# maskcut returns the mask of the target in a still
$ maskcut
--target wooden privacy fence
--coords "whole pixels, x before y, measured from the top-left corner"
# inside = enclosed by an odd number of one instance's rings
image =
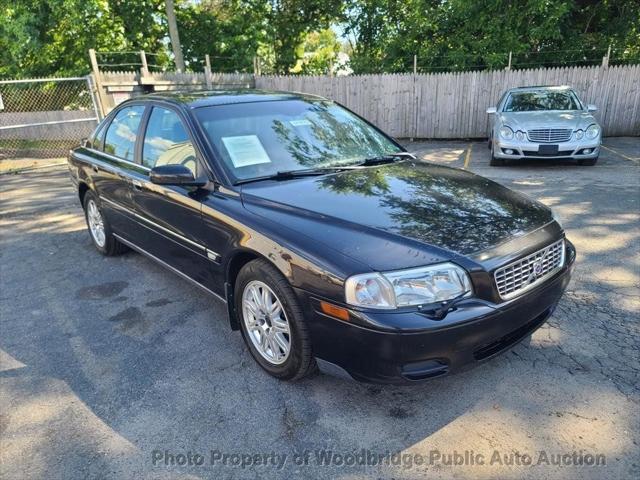
[[[550,68],[523,70],[504,70],[455,73],[358,75],[337,77],[319,76],[256,76],[255,81],[256,88],[293,91],[317,94],[342,103],[395,137],[404,137],[445,139],[486,137],[489,126],[487,107],[495,105],[503,92],[512,87],[536,85],[569,85],[575,88],[584,102],[596,104],[600,110],[595,115],[603,127],[605,136],[640,135],[640,65],[629,66]]]
[[[361,115],[393,136],[401,138],[427,138],[446,139],[487,137],[489,117],[486,113],[487,107],[494,106],[503,92],[512,87],[534,85],[569,85],[575,87],[584,102],[598,105],[597,118],[608,136],[640,135],[640,65],[627,66],[612,66],[486,71],[454,73],[416,74],[389,74],[338,76],[265,76],[249,74],[152,72],[118,72],[98,71],[95,82],[103,115],[125,98],[152,91],[255,88],[313,93],[338,101]]]

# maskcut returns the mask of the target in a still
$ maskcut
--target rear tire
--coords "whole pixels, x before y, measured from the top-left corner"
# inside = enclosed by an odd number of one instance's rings
[[[312,353],[310,337],[303,315],[302,310],[288,281],[273,265],[262,259],[257,259],[246,264],[239,273],[235,285],[235,306],[243,338],[253,358],[267,373],[281,380],[296,381],[308,376],[318,369]]]
[[[586,159],[578,159],[578,165],[583,166],[594,166],[597,162],[599,158],[599,156],[595,156],[597,157]]]
[[[87,191],[84,197],[84,206],[85,218],[92,242],[97,250],[105,256],[113,256],[121,254],[129,249],[114,237],[112,230],[108,221],[101,210],[101,206],[96,195],[91,191]]]

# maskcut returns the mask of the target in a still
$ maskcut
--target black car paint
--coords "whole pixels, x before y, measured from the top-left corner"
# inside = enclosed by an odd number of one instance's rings
[[[562,229],[552,218],[550,210],[540,204],[491,181],[468,172],[432,164],[408,161],[313,177],[233,185],[211,149],[191,110],[199,106],[244,101],[275,101],[299,97],[293,94],[229,93],[152,96],[123,103],[157,105],[176,110],[185,123],[207,182],[202,188],[151,184],[148,169],[140,164],[141,142],[150,108],[144,114],[136,146],[136,162],[124,161],[90,147],[92,139],[70,153],[70,169],[81,194],[88,187],[97,193],[104,211],[120,238],[176,270],[228,303],[231,327],[237,329],[233,297],[233,280],[242,264],[254,258],[267,258],[289,281],[306,311],[315,355],[329,365],[334,364],[359,380],[394,383],[415,380],[402,372],[408,363],[431,360],[436,352],[451,372],[474,360],[460,353],[461,345],[475,347],[501,334],[508,334],[537,316],[552,310],[568,282],[575,252],[568,241],[567,265],[554,279],[509,302],[501,301],[492,279],[495,268],[539,249],[564,236]],[[350,307],[344,304],[344,282],[350,275],[371,271],[396,270],[445,261],[457,262],[471,274],[475,295],[440,321],[433,320],[414,307],[385,312]],[[347,307],[351,313],[350,323],[323,315],[316,305],[320,299]],[[493,325],[483,335],[483,322]],[[448,345],[439,344],[445,337]]]

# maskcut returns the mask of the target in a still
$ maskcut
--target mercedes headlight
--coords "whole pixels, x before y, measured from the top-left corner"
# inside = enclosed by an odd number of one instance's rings
[[[356,275],[348,278],[345,284],[346,303],[359,307],[383,309],[392,309],[400,307],[428,304],[445,301],[459,296],[467,292],[472,293],[471,281],[466,271],[460,267],[451,263],[444,263],[435,265],[391,272],[371,273]]]
[[[515,132],[515,138],[520,142],[524,141],[525,137],[525,133],[523,131],[519,130]]]
[[[501,137],[507,140],[511,140],[513,138],[514,134],[513,130],[509,127],[508,126],[504,126],[500,128],[499,132]]]
[[[575,132],[575,138],[576,140],[580,140],[582,139],[584,135],[584,131],[580,129],[576,131]]]
[[[600,133],[600,128],[597,124],[592,124],[592,125],[588,127],[585,133],[585,136],[589,139],[593,139],[597,138]]]

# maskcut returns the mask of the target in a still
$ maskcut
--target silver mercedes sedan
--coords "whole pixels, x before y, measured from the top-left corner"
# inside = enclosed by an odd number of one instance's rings
[[[506,160],[517,160],[525,158],[549,159],[554,158],[573,158],[581,165],[595,165],[599,155],[601,139],[601,128],[591,113],[597,111],[596,105],[584,105],[574,90],[566,86],[544,86],[540,87],[522,87],[509,90],[503,94],[496,107],[487,108],[487,113],[495,115],[489,133],[489,147],[491,151],[491,166],[503,166]]]

